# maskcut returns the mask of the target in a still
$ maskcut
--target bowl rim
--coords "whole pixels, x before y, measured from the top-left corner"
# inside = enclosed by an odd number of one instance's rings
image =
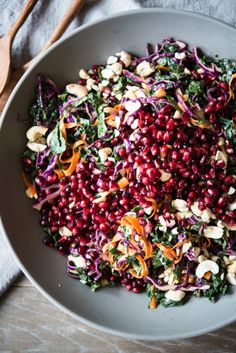
[[[209,328],[205,328],[192,331],[185,334],[174,334],[170,337],[166,334],[158,337],[146,334],[140,335],[128,333],[110,328],[101,324],[98,324],[75,313],[57,300],[46,291],[31,275],[19,258],[5,230],[1,215],[0,217],[0,232],[2,233],[6,243],[18,266],[39,292],[58,308],[70,316],[88,326],[101,331],[105,333],[115,335],[125,339],[146,340],[152,341],[185,339],[186,338],[190,338],[205,334],[223,327],[234,322],[236,320],[236,316],[222,322],[211,325]],[[24,74],[18,82],[7,101],[0,117],[0,132],[9,108],[15,95],[20,88],[22,84],[41,60],[43,60],[49,53],[75,35],[89,28],[113,19],[133,15],[146,13],[157,14],[163,13],[181,15],[192,17],[199,19],[205,18],[208,21],[234,31],[236,35],[236,29],[234,26],[219,19],[214,18],[204,14],[196,13],[191,11],[157,7],[155,8],[143,8],[116,12],[108,16],[104,16],[96,20],[91,21],[74,29],[69,33],[65,35],[43,52],[37,55],[29,69]]]

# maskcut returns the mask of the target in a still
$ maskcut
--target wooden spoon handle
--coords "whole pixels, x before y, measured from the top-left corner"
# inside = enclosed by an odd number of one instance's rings
[[[64,32],[76,14],[81,8],[85,2],[85,0],[74,0],[72,4],[56,28],[54,32],[46,44],[41,51],[45,50],[59,38]],[[31,64],[34,59],[33,59],[13,72],[12,73],[11,78],[9,82],[0,96],[0,113],[2,112],[6,102],[18,81]]]
[[[24,6],[16,21],[10,30],[8,34],[8,35],[10,38],[11,42],[12,42],[19,29],[24,22],[27,18],[36,4],[38,0],[28,0]]]
[[[52,35],[46,43],[44,47],[43,47],[41,51],[43,51],[50,47],[54,42],[58,40],[65,31],[75,16],[77,12],[81,9],[85,2],[85,0],[74,0],[73,2],[63,17],[63,18],[56,28],[55,29]]]

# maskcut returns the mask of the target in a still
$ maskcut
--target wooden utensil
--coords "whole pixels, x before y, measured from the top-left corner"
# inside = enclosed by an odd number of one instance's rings
[[[11,64],[11,49],[12,43],[19,29],[22,25],[36,4],[38,0],[28,0],[22,10],[15,23],[7,34],[1,38],[0,39],[0,73],[1,71],[0,80],[0,95],[5,87],[9,77]]]
[[[74,0],[73,2],[59,23],[55,29],[52,35],[46,43],[45,45],[40,52],[40,53],[45,50],[52,45],[55,41],[59,39],[71,22],[80,9],[81,9],[85,2],[85,0]],[[30,61],[19,68],[13,72],[12,73],[9,81],[0,97],[0,113],[1,113],[5,105],[5,104],[11,93],[18,81],[28,68],[31,64],[35,58]]]

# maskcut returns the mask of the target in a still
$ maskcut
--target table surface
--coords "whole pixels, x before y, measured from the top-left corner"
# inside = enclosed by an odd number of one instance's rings
[[[236,323],[214,332],[194,338],[174,341],[147,341],[129,340],[106,334],[91,328],[70,317],[51,303],[22,275],[9,289],[0,299],[0,353],[19,352],[50,353],[141,353],[152,353],[156,352],[167,353],[236,353]]]

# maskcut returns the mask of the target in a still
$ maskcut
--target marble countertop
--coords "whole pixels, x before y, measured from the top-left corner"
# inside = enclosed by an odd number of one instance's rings
[[[188,339],[172,341],[148,341],[128,340],[103,333],[87,326],[72,318],[56,307],[43,297],[41,293],[22,275],[9,289],[0,299],[0,353],[20,352],[37,353],[118,353],[200,353],[235,353],[236,341],[236,323],[232,324],[214,332],[201,336]]]

